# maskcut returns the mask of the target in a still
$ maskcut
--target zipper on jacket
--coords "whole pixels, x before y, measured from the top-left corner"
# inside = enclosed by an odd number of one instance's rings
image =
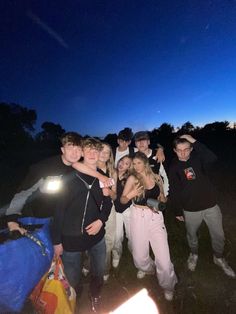
[[[86,181],[81,178],[77,172],[76,175],[82,182],[83,182],[86,187],[88,191],[87,193],[85,205],[83,215],[81,227],[81,231],[82,235],[84,233],[83,230],[85,218],[87,211],[88,200],[90,195],[90,191],[96,179],[95,177],[91,185],[89,185]]]

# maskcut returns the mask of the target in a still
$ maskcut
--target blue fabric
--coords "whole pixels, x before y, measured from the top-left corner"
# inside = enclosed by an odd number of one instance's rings
[[[0,245],[0,313],[13,312],[20,312],[24,304],[26,299],[32,290],[36,285],[44,274],[50,267],[53,256],[53,247],[50,236],[50,219],[32,218],[20,218],[19,221],[24,225],[42,225],[42,227],[32,232],[33,236],[42,242],[47,255],[43,255],[42,247],[30,239],[25,237],[15,240],[10,240]]]

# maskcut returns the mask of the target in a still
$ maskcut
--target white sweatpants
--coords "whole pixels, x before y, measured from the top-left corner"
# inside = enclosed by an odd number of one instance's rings
[[[116,224],[115,241],[114,246],[112,251],[112,255],[114,259],[119,259],[121,258],[123,246],[122,245],[124,237],[124,227],[125,229],[125,233],[128,240],[128,247],[131,252],[132,248],[130,234],[130,207],[128,207],[124,212],[120,213],[116,212]]]
[[[149,244],[151,245],[155,258],[155,264],[157,277],[160,285],[163,289],[169,290],[173,290],[177,282],[177,278],[174,269],[173,265],[170,259],[169,248],[167,236],[167,232],[165,226],[163,216],[161,212],[157,213],[152,212],[150,209],[142,208],[132,205],[131,208],[131,223],[130,225],[131,229],[132,252],[135,266],[139,269],[145,272],[152,272],[154,264],[149,253]]]
[[[106,263],[105,274],[109,274],[109,272],[111,265],[111,253],[114,246],[115,240],[116,221],[116,213],[114,205],[113,205],[109,216],[107,222],[106,220],[105,229],[105,234],[106,252]]]

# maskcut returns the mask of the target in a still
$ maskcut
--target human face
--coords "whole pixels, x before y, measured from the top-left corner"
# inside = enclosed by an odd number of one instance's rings
[[[110,157],[111,153],[110,147],[106,145],[103,145],[102,150],[100,152],[99,156],[99,160],[100,162],[104,162],[104,163],[108,161]]]
[[[82,154],[84,158],[84,163],[88,165],[89,166],[93,166],[91,167],[96,168],[96,166],[99,156],[99,150],[98,150],[94,147],[84,147],[82,153]]]
[[[138,151],[142,152],[146,154],[148,152],[149,148],[150,141],[146,139],[142,139],[140,140],[135,142],[136,148],[137,146]]]
[[[119,150],[121,151],[125,151],[128,147],[130,145],[131,141],[127,141],[120,139],[117,140],[119,146]]]
[[[66,165],[70,165],[80,160],[82,154],[82,150],[80,146],[74,145],[72,143],[68,142],[62,148],[61,146],[62,155],[62,159],[64,164]]]
[[[187,161],[189,159],[192,149],[192,148],[189,143],[179,143],[181,144],[177,144],[176,148],[174,150],[177,155],[178,159],[181,161]]]
[[[118,163],[118,164],[117,168],[119,172],[125,173],[131,166],[131,159],[127,157],[125,157],[121,159]]]
[[[145,166],[144,161],[138,158],[134,158],[133,161],[133,166],[134,170],[138,173],[143,173],[145,170]]]

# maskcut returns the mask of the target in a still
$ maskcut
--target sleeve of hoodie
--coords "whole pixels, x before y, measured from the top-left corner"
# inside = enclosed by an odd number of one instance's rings
[[[110,197],[111,196],[103,196],[103,199],[101,208],[100,215],[99,219],[104,223],[107,221],[111,211],[112,205],[112,201]]]
[[[193,143],[193,147],[195,151],[198,155],[201,160],[203,165],[207,168],[208,168],[214,163],[217,161],[217,156],[205,145],[197,141]]]
[[[169,184],[170,182],[169,189],[170,203],[172,211],[174,212],[175,216],[182,216],[183,214],[183,208],[181,200],[181,184],[177,171],[177,165],[172,163],[169,170]]]
[[[42,177],[40,177],[41,173],[39,172],[38,165],[32,165],[29,170],[28,173],[20,185],[17,190],[18,192],[15,194],[10,203],[7,207],[6,210],[7,221],[17,221],[17,217],[22,214],[22,210],[25,204],[29,198],[35,191],[39,189],[43,182],[44,181]]]

